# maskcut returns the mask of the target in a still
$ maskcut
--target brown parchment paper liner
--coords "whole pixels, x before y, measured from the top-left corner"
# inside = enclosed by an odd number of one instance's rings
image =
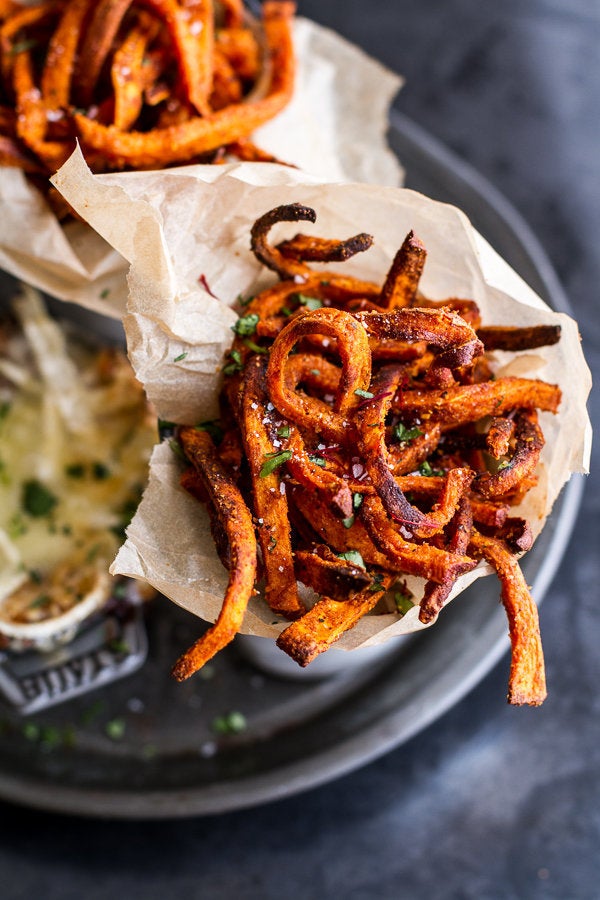
[[[156,178],[152,191],[145,175],[143,189],[124,191],[88,173],[80,156],[73,156],[56,180],[68,200],[131,261],[128,311],[124,321],[132,363],[163,420],[193,423],[214,417],[224,351],[230,346],[235,315],[229,307],[240,294],[247,296],[274,277],[262,269],[249,250],[249,232],[254,219],[274,206],[297,201],[317,209],[317,225],[278,224],[273,241],[299,231],[343,239],[361,230],[374,234],[375,244],[368,252],[333,267],[381,282],[408,229],[414,229],[429,251],[421,288],[430,298],[471,297],[479,304],[485,323],[529,325],[560,322],[563,338],[558,345],[518,355],[498,354],[500,373],[517,373],[559,383],[564,393],[559,415],[542,414],[546,440],[538,485],[521,508],[537,535],[569,473],[587,471],[590,431],[585,405],[591,381],[582,353],[576,324],[567,316],[551,311],[486,243],[460,211],[407,190],[352,184],[320,184],[299,172],[281,167],[241,164],[212,170],[210,184],[188,174]],[[111,572],[141,578],[202,619],[213,622],[220,608],[227,576],[215,552],[205,509],[177,486],[181,462],[166,443],[154,449],[149,485]],[[401,619],[394,615],[368,615],[336,645],[350,649],[421,628],[416,607]],[[260,599],[251,600],[242,632],[274,637],[283,627]],[[488,569],[483,566],[459,579],[455,595]],[[218,300],[204,292],[197,279],[202,274]],[[417,579],[406,579],[418,597],[423,586]],[[141,178],[127,183],[139,186]]]
[[[297,77],[294,95],[289,105],[280,115],[256,132],[253,138],[262,149],[324,180],[373,182],[396,185],[402,181],[402,169],[386,142],[389,106],[403,80],[333,32],[300,17],[294,24],[294,42],[297,59]],[[0,268],[55,297],[76,302],[91,310],[119,318],[125,311],[127,262],[98,234],[81,222],[72,221],[63,226],[54,215],[39,192],[28,181],[20,170],[0,166]],[[125,173],[102,176],[108,184],[126,184],[130,176]],[[167,171],[182,172],[187,166]]]

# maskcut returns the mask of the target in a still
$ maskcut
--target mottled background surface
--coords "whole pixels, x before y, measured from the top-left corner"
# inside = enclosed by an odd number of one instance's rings
[[[460,704],[407,744],[349,776],[295,798],[238,813],[186,821],[136,824],[82,821],[0,805],[0,893],[9,900],[124,897],[281,898],[441,898],[591,900],[600,896],[600,730],[599,725],[600,563],[598,478],[589,478],[575,535],[541,611],[551,697],[539,711],[505,707],[506,659]],[[299,12],[336,29],[408,79],[396,107],[454,149],[494,183],[524,216],[556,266],[581,325],[586,354],[594,373],[598,373],[600,264],[597,249],[600,227],[599,182],[600,6],[596,0],[506,0],[501,4],[453,0],[424,2],[301,0]],[[598,401],[593,397],[590,412],[597,419]]]

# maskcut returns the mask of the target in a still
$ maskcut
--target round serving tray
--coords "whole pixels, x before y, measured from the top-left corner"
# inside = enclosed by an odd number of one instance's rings
[[[199,621],[162,598],[147,608],[148,658],[141,670],[118,682],[26,719],[0,706],[0,797],[37,808],[95,817],[154,818],[211,814],[254,806],[315,787],[363,765],[404,742],[440,716],[475,686],[508,649],[506,618],[498,600],[498,582],[492,577],[480,580],[444,611],[435,627],[416,637],[397,639],[396,651],[373,665],[318,681],[298,681],[269,676],[251,665],[235,642],[190,682],[178,685],[167,675],[176,656],[198,635]],[[492,245],[553,308],[568,312],[568,303],[547,258],[527,226],[501,195],[472,169],[405,117],[394,115],[390,131],[391,145],[406,169],[408,186],[462,208]],[[557,570],[573,526],[582,494],[582,480],[575,477],[563,491],[541,536],[522,564],[538,604]],[[245,724],[242,730],[223,733],[232,722]]]

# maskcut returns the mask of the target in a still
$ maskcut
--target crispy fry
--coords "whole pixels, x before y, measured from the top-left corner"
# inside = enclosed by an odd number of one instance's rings
[[[268,232],[277,221],[315,221],[313,209],[295,203],[269,211],[258,219],[252,231],[252,248],[259,260],[278,274],[282,282],[251,299],[239,321],[221,396],[227,437],[220,451],[244,489],[249,468],[255,529],[260,539],[266,585],[265,598],[272,609],[294,620],[279,636],[278,646],[304,666],[374,608],[387,589],[406,575],[425,580],[418,619],[428,625],[438,616],[460,577],[485,559],[499,572],[513,647],[509,702],[538,704],[544,697],[543,663],[535,610],[515,558],[532,545],[532,530],[523,518],[508,514],[532,486],[543,441],[537,410],[555,412],[560,402],[560,388],[535,379],[493,378],[492,363],[484,357],[484,338],[497,347],[526,349],[556,340],[557,332],[537,329],[483,329],[477,304],[465,298],[431,301],[418,292],[426,250],[410,232],[381,287],[336,273],[321,273],[309,263],[339,261],[371,244],[364,234],[341,242],[300,234],[275,246],[268,243]],[[322,596],[308,612],[298,599],[297,579]],[[213,529],[221,557],[228,560],[220,521],[213,511]],[[242,434],[243,455],[230,424],[235,416]],[[198,496],[198,487],[187,475],[186,487]]]
[[[296,579],[293,567],[293,560],[286,494],[281,489],[279,468],[265,471],[265,464],[274,459],[280,451],[274,447],[270,431],[276,435],[275,423],[267,408],[268,398],[266,392],[265,363],[262,357],[254,356],[246,366],[242,403],[243,431],[244,448],[249,462],[252,484],[254,513],[258,524],[258,533],[266,579],[265,598],[270,607],[276,612],[291,619],[305,611],[298,596]]]
[[[0,137],[6,139],[0,160],[29,172],[38,168],[51,175],[71,153],[77,139],[89,165],[95,171],[160,167],[186,162],[219,162],[226,151],[254,161],[275,161],[246,141],[251,133],[285,107],[292,94],[295,72],[291,25],[296,6],[287,0],[263,3],[264,54],[255,26],[235,0],[216,11],[210,0],[53,0],[30,7],[4,2],[0,19],[0,64],[8,98],[14,94],[20,127],[6,120],[0,123]],[[30,54],[29,74],[17,59],[24,51]],[[215,20],[226,26],[215,41]],[[44,123],[41,112],[49,114]]]
[[[253,590],[256,573],[256,543],[251,515],[238,489],[222,468],[208,433],[191,428],[181,428],[179,437],[186,454],[196,469],[210,498],[222,527],[228,538],[231,565],[228,585],[220,614],[215,624],[178,659],[172,673],[177,680],[182,681],[189,677],[232,640],[240,627],[247,604]]]
[[[360,393],[368,392],[371,371],[367,335],[364,329],[352,316],[342,311],[331,308],[323,308],[297,317],[283,329],[272,349],[269,361],[268,376],[271,400],[282,415],[299,426],[311,427],[328,440],[344,442],[348,436],[346,418],[360,403]],[[286,359],[300,338],[315,332],[336,339],[338,352],[342,362],[341,375],[332,406],[317,398],[311,398],[289,389],[284,378]]]
[[[412,306],[416,298],[419,282],[426,260],[426,250],[411,230],[407,236],[396,255],[387,276],[381,291],[380,306],[385,309],[394,309]]]
[[[316,656],[325,651],[360,619],[374,608],[392,582],[392,577],[384,576],[370,587],[343,602],[327,597],[320,599],[305,616],[288,626],[278,637],[277,645],[300,665],[306,667]]]
[[[520,327],[493,327],[489,326],[476,328],[478,336],[482,341],[486,350],[497,350],[520,351],[556,344],[560,339],[561,329],[559,325],[542,325],[524,328]]]
[[[540,705],[546,697],[546,686],[543,653],[541,642],[537,609],[532,599],[517,561],[501,542],[474,531],[471,538],[470,547],[476,557],[484,559],[494,567],[502,584],[501,599],[507,613],[512,652],[509,681],[508,702],[515,705]]]

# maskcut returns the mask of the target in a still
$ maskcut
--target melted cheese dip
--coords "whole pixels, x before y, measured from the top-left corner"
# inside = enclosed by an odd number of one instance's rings
[[[100,602],[109,597],[113,580],[107,572],[146,483],[149,456],[156,439],[156,418],[150,413],[144,395],[123,352],[116,350],[93,350],[71,337],[48,315],[38,294],[27,287],[13,305],[17,324],[0,324],[0,622],[31,624],[53,619],[100,592]]]

